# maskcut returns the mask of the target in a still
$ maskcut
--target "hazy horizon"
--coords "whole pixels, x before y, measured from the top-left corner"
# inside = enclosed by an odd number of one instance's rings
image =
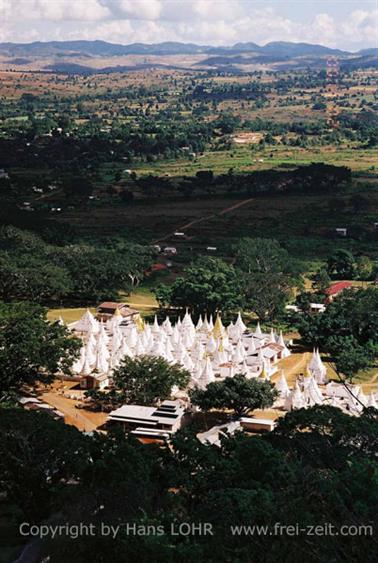
[[[374,47],[378,45],[378,0],[331,0],[327,1],[291,0],[283,4],[277,0],[194,0],[79,0],[0,0],[0,42],[27,43],[37,41],[101,40],[124,45],[134,43],[158,43],[170,41],[202,45],[227,46],[242,42],[252,42],[262,45],[273,41],[304,42],[351,51]]]

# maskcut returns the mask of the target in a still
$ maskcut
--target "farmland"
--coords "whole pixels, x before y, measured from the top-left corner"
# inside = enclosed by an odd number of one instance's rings
[[[376,260],[376,222],[378,203],[376,159],[376,86],[378,74],[375,68],[341,72],[336,78],[327,79],[324,70],[252,71],[236,75],[197,68],[193,59],[191,69],[155,69],[82,75],[24,71],[0,72],[0,167],[4,172],[1,183],[2,222],[38,231],[48,242],[53,231],[55,238],[102,244],[111,236],[146,245],[160,243],[176,245],[179,253],[172,259],[171,274],[176,276],[194,256],[207,253],[206,247],[215,247],[215,255],[229,259],[232,247],[240,237],[268,236],[278,239],[291,254],[307,261],[310,269],[328,256],[335,244],[335,228],[348,228],[348,238],[337,241],[337,245]],[[314,182],[306,187],[296,188],[296,173],[314,164],[352,171],[350,180],[339,185],[329,177],[322,188]],[[293,185],[288,192],[282,190],[280,177]],[[277,175],[276,186],[266,177],[263,173]],[[184,230],[184,238],[178,240],[173,233]]]

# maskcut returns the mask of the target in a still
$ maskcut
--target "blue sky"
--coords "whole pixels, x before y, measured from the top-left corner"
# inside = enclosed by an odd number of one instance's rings
[[[251,41],[261,44],[271,41],[303,41],[354,50],[378,45],[378,0],[268,0],[264,2],[259,0],[0,0],[0,41],[26,42],[40,40],[101,39],[118,43],[175,41],[192,42],[203,44],[228,45],[241,41]]]

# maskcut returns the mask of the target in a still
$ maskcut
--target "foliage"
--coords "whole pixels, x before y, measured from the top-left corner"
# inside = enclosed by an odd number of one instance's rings
[[[378,331],[378,290],[375,286],[358,290],[347,290],[343,292],[329,304],[324,312],[317,315],[305,314],[299,317],[299,329],[301,335],[308,344],[320,346],[332,355],[339,371],[349,376],[361,369],[365,369],[373,364],[375,359],[378,355],[378,343],[377,339]]]
[[[294,287],[302,285],[301,273],[302,268],[299,262],[290,256],[288,252],[276,240],[260,238],[244,238],[239,241],[235,251],[235,266],[243,271],[246,288],[246,305],[262,320],[272,320],[283,311],[285,305],[293,293]]]
[[[314,275],[312,279],[312,288],[319,293],[324,295],[325,292],[330,285],[331,284],[331,280],[329,276],[327,271],[323,268],[314,274]]]
[[[41,558],[48,556],[57,563],[89,561],[100,563],[106,558],[118,563],[122,561],[208,561],[273,563],[282,559],[295,563],[323,561],[374,561],[368,529],[362,526],[375,526],[378,497],[377,473],[377,415],[364,413],[359,417],[349,416],[330,406],[318,406],[293,412],[280,419],[275,430],[262,436],[247,437],[240,434],[222,439],[221,447],[203,445],[187,430],[177,433],[170,447],[164,448],[143,444],[119,434],[85,436],[73,428],[49,419],[46,414],[17,410],[0,410],[0,478],[4,494],[2,504],[13,508],[15,518],[13,534],[17,537],[19,524],[23,522],[61,524],[93,524],[97,533],[70,539],[67,533],[34,544]],[[183,522],[212,524],[212,534],[198,534],[187,537],[172,534],[171,523],[177,526]],[[265,526],[269,533],[231,533],[231,526]],[[101,523],[121,527],[114,538],[99,534]],[[326,523],[335,533],[318,534],[306,532]],[[291,535],[286,527],[298,525],[306,531]],[[163,531],[146,535],[143,531],[147,525]],[[127,531],[126,523],[140,527],[140,534]],[[350,534],[340,533],[341,526],[353,526]],[[282,527],[275,533],[277,522]]]
[[[183,309],[187,308],[192,312],[201,314],[205,313],[212,314],[218,311],[226,312],[241,307],[243,303],[243,288],[240,278],[234,268],[221,259],[209,257],[200,257],[184,270],[184,276],[177,278],[171,286],[160,286],[155,289],[156,298],[161,306],[169,305]]]
[[[356,266],[354,257],[352,253],[347,250],[343,249],[338,249],[328,258],[327,265],[327,271],[329,275],[337,279],[354,279],[356,271]]]
[[[366,281],[372,279],[374,269],[374,265],[372,261],[369,257],[363,255],[357,257],[356,262],[356,272],[359,279]]]
[[[96,404],[101,404],[106,408],[110,406],[113,408],[124,404],[136,404],[149,406],[154,405],[159,401],[171,397],[172,386],[176,386],[182,389],[187,386],[190,380],[190,375],[188,371],[177,365],[172,365],[162,357],[148,356],[139,356],[135,358],[126,357],[113,374],[114,389],[109,392],[88,392],[88,394]]]
[[[272,406],[277,393],[270,382],[265,381],[254,378],[249,380],[244,374],[237,374],[233,377],[229,377],[219,382],[212,382],[207,386],[205,390],[195,389],[190,392],[191,402],[200,407],[201,410],[222,409],[232,409],[238,418],[244,413],[257,408],[267,408]]]
[[[67,372],[78,353],[80,342],[69,334],[66,328],[58,323],[50,323],[46,321],[46,311],[38,305],[25,303],[21,304],[0,304],[0,392],[3,399],[9,392],[18,391],[22,383],[33,384],[38,380],[47,381],[58,371]]]
[[[69,244],[62,246],[45,243],[41,238],[26,231],[22,231],[9,226],[2,229],[0,236],[0,298],[7,300],[31,300],[39,302],[49,302],[73,299],[89,302],[97,301],[102,298],[116,297],[118,289],[127,291],[142,279],[145,271],[152,262],[153,251],[149,248],[115,239],[109,240],[104,244]]]

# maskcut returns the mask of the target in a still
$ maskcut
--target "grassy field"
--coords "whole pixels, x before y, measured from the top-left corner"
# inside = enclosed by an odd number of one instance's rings
[[[144,243],[162,242],[177,247],[178,253],[174,260],[174,264],[184,263],[199,253],[206,253],[208,246],[216,246],[215,255],[228,256],[232,245],[238,238],[245,236],[261,236],[280,239],[292,254],[311,261],[322,261],[336,246],[368,254],[374,258],[377,254],[377,245],[374,239],[374,226],[378,213],[378,191],[373,187],[368,193],[363,192],[368,199],[369,208],[356,213],[349,203],[351,194],[285,195],[230,198],[222,197],[182,199],[177,198],[135,202],[132,206],[117,202],[89,208],[64,211],[59,217],[59,221],[66,223],[81,235],[98,237],[122,235]],[[343,239],[335,239],[334,232],[337,227],[345,227],[365,234]],[[186,239],[175,237],[173,232],[184,229]],[[335,198],[341,203],[336,210],[329,206]],[[245,203],[235,208],[233,206],[244,199]]]
[[[62,318],[65,323],[68,324],[79,320],[82,315],[86,312],[87,308],[84,307],[80,308],[55,308],[49,310],[47,316],[48,320],[53,321],[57,320]],[[88,309],[93,313],[95,313],[95,308]]]
[[[246,171],[259,170],[279,167],[283,165],[305,165],[314,162],[321,162],[341,166],[346,166],[359,173],[367,173],[375,175],[374,169],[377,165],[376,149],[365,149],[351,145],[299,148],[283,146],[274,146],[263,149],[253,149],[254,145],[247,144],[243,145],[234,143],[231,150],[223,151],[210,151],[198,156],[193,160],[186,158],[164,161],[165,162],[135,164],[132,168],[139,174],[150,174],[175,176],[192,175],[200,170],[207,169],[212,170],[217,174],[226,172],[231,168],[240,171]]]
[[[158,306],[158,305],[153,295],[148,287],[141,287],[132,292],[130,295],[120,293],[118,301],[121,302],[126,302],[129,306],[138,310],[143,316],[147,315],[151,315]],[[68,308],[54,308],[49,310],[47,316],[48,320],[53,321],[57,320],[61,318],[67,324],[77,321],[86,312],[87,308],[83,307],[77,308]],[[96,309],[92,307],[88,309],[94,314],[96,313]]]
[[[129,295],[125,295],[120,292],[119,300],[124,301],[132,308],[137,309],[143,316],[147,315],[148,316],[154,313],[154,311],[158,308],[158,304],[154,296],[148,287],[140,287]]]

